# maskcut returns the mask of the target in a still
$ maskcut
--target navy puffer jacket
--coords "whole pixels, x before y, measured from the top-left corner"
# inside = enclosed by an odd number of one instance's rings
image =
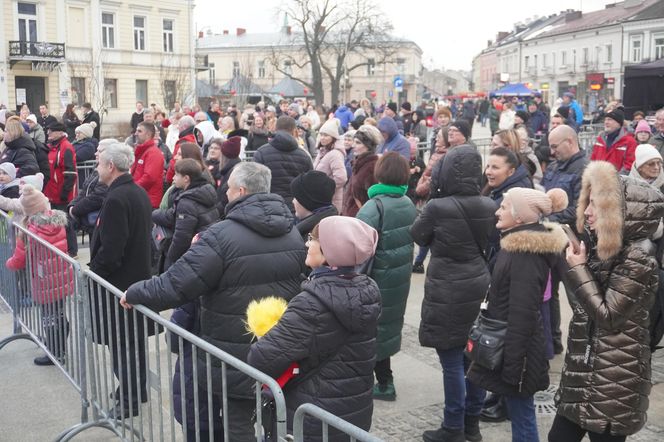
[[[284,387],[289,425],[293,424],[293,415],[298,406],[304,403],[312,403],[366,430],[370,429],[373,409],[372,391],[376,349],[377,320],[381,309],[379,289],[374,281],[365,275],[344,275],[324,274],[302,283],[302,292],[291,300],[285,313],[276,326],[252,346],[248,356],[248,363],[275,378],[282,374],[292,362],[299,362],[301,372]],[[321,441],[321,423],[313,419],[306,419],[304,425],[305,441]],[[347,437],[330,428],[330,441],[348,441]]]

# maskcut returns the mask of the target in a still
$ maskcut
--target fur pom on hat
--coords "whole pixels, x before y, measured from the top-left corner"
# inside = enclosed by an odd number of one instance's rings
[[[275,326],[283,315],[287,308],[287,303],[285,299],[272,296],[258,300],[254,300],[248,305],[246,315],[247,315],[246,326],[247,331],[257,338],[263,337],[271,328]]]
[[[550,190],[546,193],[534,189],[522,188],[511,188],[505,195],[511,202],[515,215],[525,224],[536,223],[543,217],[562,210],[566,208],[568,204],[568,198],[566,192],[561,189],[555,188]]]

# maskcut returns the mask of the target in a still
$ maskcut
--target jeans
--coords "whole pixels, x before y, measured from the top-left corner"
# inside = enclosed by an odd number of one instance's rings
[[[482,409],[486,392],[481,388],[468,381],[465,377],[465,373],[469,366],[469,362],[463,353],[464,347],[458,347],[444,350],[438,349],[437,351],[443,371],[443,378],[445,401],[443,427],[453,430],[459,430],[464,428],[464,415],[479,416]]]
[[[510,396],[504,396],[508,409],[511,422],[512,438],[512,442],[539,442],[538,430],[537,426],[533,396],[525,398]]]
[[[587,432],[590,442],[626,442],[626,436],[611,436],[609,427],[603,434],[588,431],[580,427],[580,426],[564,417],[556,415],[552,426],[547,437],[549,442],[580,442]]]
[[[429,247],[427,247],[419,246],[419,251],[415,259],[415,263],[417,263],[422,264],[424,261],[429,251]]]
[[[377,382],[382,385],[385,385],[393,381],[393,374],[391,368],[390,357],[376,362],[374,370]]]

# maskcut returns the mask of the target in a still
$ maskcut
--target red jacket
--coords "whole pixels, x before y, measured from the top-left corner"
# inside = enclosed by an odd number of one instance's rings
[[[174,147],[172,159],[170,161],[169,166],[166,177],[166,181],[169,185],[172,183],[175,172],[175,158],[177,154],[182,143],[190,143],[197,144],[196,139],[193,133],[193,128],[192,126],[191,131],[187,131],[187,133],[179,138]]]
[[[43,193],[53,205],[65,205],[72,201],[75,195],[77,175],[75,150],[65,135],[59,140],[48,143],[49,152],[48,157],[50,172],[50,178],[45,187]]]
[[[143,188],[147,193],[153,208],[158,208],[160,204],[163,194],[163,176],[164,158],[163,154],[152,139],[142,144],[137,144],[135,148],[135,160],[130,170],[136,184]]]
[[[28,243],[30,250],[30,256],[39,256],[40,258],[31,262],[29,272],[31,291],[34,301],[40,304],[48,304],[73,294],[75,286],[72,266],[63,258],[34,239],[30,239]],[[68,252],[65,227],[67,223],[66,213],[56,210],[49,210],[29,217],[27,225],[28,231],[51,244],[64,253]],[[23,235],[18,235],[16,241],[16,248],[12,256],[6,262],[6,268],[15,271],[26,268],[26,249]]]
[[[598,137],[592,151],[591,160],[597,160],[606,161],[612,163],[619,172],[624,170],[629,172],[635,159],[635,151],[637,146],[637,142],[632,135],[624,128],[622,128],[616,138],[611,147],[607,149],[606,132],[602,132]]]

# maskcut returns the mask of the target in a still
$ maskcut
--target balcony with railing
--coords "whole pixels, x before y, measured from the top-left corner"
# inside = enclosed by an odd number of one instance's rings
[[[65,61],[65,43],[26,41],[9,41],[9,61],[12,66],[16,63],[22,61],[37,62],[60,63]]]

